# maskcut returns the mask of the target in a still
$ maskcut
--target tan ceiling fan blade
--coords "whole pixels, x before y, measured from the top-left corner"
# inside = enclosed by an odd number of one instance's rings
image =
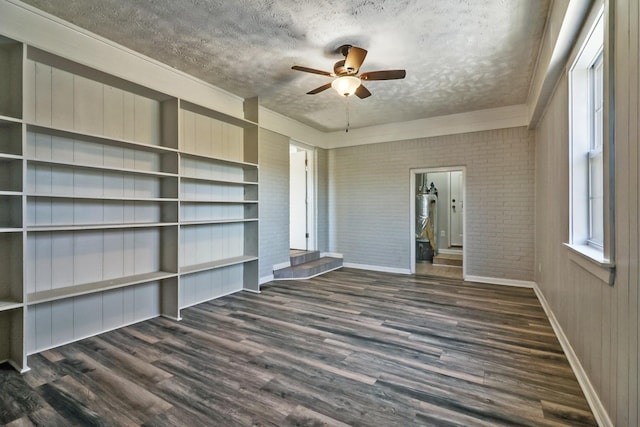
[[[294,70],[310,73],[322,75],[327,76],[331,76],[333,75],[329,72],[315,69],[301,66],[294,65],[292,68]]]
[[[319,93],[331,87],[331,83],[326,83],[328,84],[323,85],[308,92],[307,93],[307,94],[312,95]]]
[[[405,78],[406,74],[406,70],[386,70],[382,71],[375,71],[362,73],[360,76],[360,79],[369,81],[376,80],[386,80],[401,79]]]
[[[345,68],[351,72],[356,73],[360,68],[367,54],[367,50],[357,47],[353,46],[349,48],[349,51],[345,59],[345,65],[344,63]]]
[[[367,97],[371,96],[371,92],[363,85],[362,84],[356,89],[355,94],[357,96],[361,99],[367,98]]]

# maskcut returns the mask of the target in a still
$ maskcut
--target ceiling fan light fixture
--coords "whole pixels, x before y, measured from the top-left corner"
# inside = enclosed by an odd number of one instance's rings
[[[331,85],[340,95],[345,96],[352,96],[361,84],[360,78],[353,76],[343,76],[335,79],[331,84]]]

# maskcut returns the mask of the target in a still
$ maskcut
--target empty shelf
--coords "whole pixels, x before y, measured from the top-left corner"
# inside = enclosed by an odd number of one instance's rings
[[[13,301],[6,301],[0,300],[0,312],[14,309],[19,308],[20,308],[24,305],[22,303]]]
[[[180,267],[180,274],[186,274],[209,270],[219,268],[240,264],[259,259],[255,256],[248,256],[244,255],[244,256],[233,257],[215,261],[192,265]]]
[[[79,285],[36,292],[27,295],[28,304],[35,304],[83,295],[130,286],[143,283],[174,277],[178,274],[160,271],[117,278],[96,282]]]
[[[179,224],[173,222],[167,223],[157,222],[152,223],[131,223],[99,224],[60,225],[33,225],[27,226],[27,232],[44,232],[67,231],[99,230],[102,229],[118,229],[141,228],[148,228],[159,227],[174,226]]]

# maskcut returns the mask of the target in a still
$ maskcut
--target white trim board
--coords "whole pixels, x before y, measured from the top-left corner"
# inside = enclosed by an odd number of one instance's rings
[[[339,266],[329,270],[323,271],[314,275],[308,277],[294,278],[273,278],[273,281],[290,281],[307,280],[327,273],[333,271],[343,268],[345,266]]]
[[[342,265],[346,268],[352,268],[357,269],[374,271],[391,273],[400,274],[410,275],[411,273],[409,269],[396,268],[392,267],[379,266],[363,264],[355,263],[345,263]]]
[[[533,289],[546,314],[575,375],[599,426],[604,427],[615,427],[595,390],[561,326],[555,316],[543,293],[536,284]]]
[[[519,287],[535,289],[536,283],[532,281],[525,281],[512,279],[498,278],[479,276],[468,275],[464,277],[464,281],[471,282],[490,284],[506,286]]]
[[[278,264],[274,264],[272,268],[272,271],[275,271],[280,269],[287,268],[291,266],[291,262],[289,261],[285,262],[279,263]]]
[[[329,132],[325,134],[325,148],[339,148],[352,146],[439,136],[526,126],[528,125],[528,107],[524,104],[515,105],[488,109],[414,120],[398,123],[392,123],[352,129],[346,135],[344,131]]]
[[[321,259],[323,257],[342,258],[341,259],[343,258],[343,254],[339,253],[329,252],[321,252],[320,255]]]
[[[274,275],[272,274],[270,275],[264,276],[259,278],[259,285],[261,285],[270,282],[274,280]]]
[[[12,360],[8,359],[5,359],[0,361],[0,363],[6,363],[10,364],[13,368],[21,374],[23,374],[30,371],[32,369],[26,365],[22,368]]]

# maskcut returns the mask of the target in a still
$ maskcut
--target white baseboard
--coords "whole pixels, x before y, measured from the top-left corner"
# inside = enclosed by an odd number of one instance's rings
[[[23,374],[30,371],[31,370],[30,367],[26,366],[24,368],[20,368],[20,366],[12,360],[7,359],[5,360],[0,361],[0,363],[8,363],[17,371],[22,374]]]
[[[259,278],[259,285],[261,285],[269,282],[274,280],[274,276],[272,273],[271,275],[265,276]]]
[[[542,292],[537,285],[533,288],[546,314],[568,360],[585,396],[597,422],[600,427],[614,427],[614,426],[606,410],[573,349],[569,341]]]
[[[366,270],[383,272],[408,275],[412,273],[409,269],[405,269],[389,267],[370,265],[354,263],[344,263],[344,268],[350,268]]]
[[[342,258],[343,258],[343,254],[339,253],[329,252],[321,252],[320,256],[323,257]]]
[[[201,304],[230,295],[236,293],[240,292],[247,289],[241,288],[239,289],[235,289],[221,294],[213,297],[208,297],[188,304],[180,307],[180,311],[181,310]],[[181,320],[181,318],[176,319],[175,317],[167,316],[162,315],[164,316],[162,317],[167,317],[172,319],[175,320]]]
[[[296,278],[274,278],[273,281],[291,281],[295,280],[295,281],[311,279],[329,272],[337,270],[343,268],[343,266],[339,266],[334,268],[333,268],[316,274],[308,277]]]
[[[289,261],[285,262],[284,262],[273,265],[272,271],[273,269],[273,271],[289,267],[291,266],[291,262]]]
[[[499,285],[508,286],[528,288],[534,289],[536,287],[536,283],[532,281],[526,281],[510,279],[488,277],[482,276],[478,276],[468,275],[464,277],[465,281],[482,283]]]

